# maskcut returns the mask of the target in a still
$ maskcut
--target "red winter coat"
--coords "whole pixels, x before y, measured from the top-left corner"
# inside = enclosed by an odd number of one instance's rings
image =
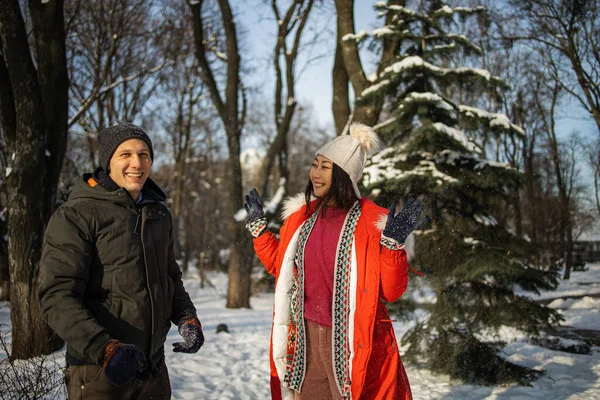
[[[355,309],[351,311],[352,331],[347,334],[352,340],[351,371],[351,399],[412,399],[409,382],[400,358],[392,324],[382,300],[389,302],[397,300],[406,289],[408,277],[408,267],[407,254],[404,250],[392,251],[380,245],[381,233],[389,212],[364,197],[361,201],[361,212],[354,234],[354,252],[353,267],[356,279],[351,291],[355,304]],[[276,277],[276,287],[273,326],[270,351],[271,377],[271,391],[273,399],[287,399],[294,395],[291,390],[281,385],[283,379],[281,371],[285,371],[287,334],[289,323],[289,297],[291,282],[290,277],[299,228],[309,216],[301,198],[297,197],[286,205],[287,216],[281,229],[279,241],[270,231],[254,239],[254,249],[268,272]],[[311,212],[316,204],[314,200],[311,204]]]

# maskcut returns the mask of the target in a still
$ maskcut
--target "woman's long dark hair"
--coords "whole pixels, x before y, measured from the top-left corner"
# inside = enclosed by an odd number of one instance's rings
[[[327,208],[332,205],[344,209],[349,210],[357,199],[350,177],[346,172],[334,163],[333,162],[332,175],[332,179],[330,188],[327,194],[323,197],[317,199],[316,209],[320,208],[323,215],[325,214]],[[309,205],[314,194],[312,182],[309,178],[305,191],[306,212],[309,213]]]

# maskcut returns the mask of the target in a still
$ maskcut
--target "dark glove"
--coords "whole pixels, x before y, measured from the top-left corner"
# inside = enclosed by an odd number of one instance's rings
[[[104,361],[103,366],[105,374],[111,383],[117,387],[131,380],[145,375],[148,368],[148,364],[145,355],[140,348],[132,344],[124,344],[116,340],[112,340],[106,347],[104,353]]]
[[[254,187],[245,198],[244,206],[248,214],[246,224],[246,228],[252,235],[255,239],[259,236],[266,230],[267,224],[267,220],[264,215],[262,200]]]
[[[200,322],[195,318],[189,318],[179,323],[178,329],[180,334],[183,338],[185,342],[178,342],[173,344],[173,352],[196,353],[201,347],[205,340]]]
[[[383,232],[383,236],[392,239],[402,246],[411,232],[430,220],[430,216],[426,216],[417,222],[417,220],[424,208],[424,207],[420,201],[412,198],[411,197],[397,215],[395,215],[395,204],[393,204],[390,210],[385,228]]]
[[[252,222],[261,218],[264,218],[264,214],[262,201],[255,187],[245,196],[245,200],[244,207],[248,213],[247,220],[247,224],[252,223]]]

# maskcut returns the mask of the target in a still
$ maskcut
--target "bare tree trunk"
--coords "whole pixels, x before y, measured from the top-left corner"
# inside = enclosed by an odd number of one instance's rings
[[[68,79],[66,65],[63,2],[59,0],[43,4],[38,1],[31,1],[28,8],[31,14],[35,51],[30,49],[24,21],[17,1],[0,0],[0,36],[2,43],[2,53],[0,59],[0,76],[4,90],[9,89],[0,96],[0,110],[1,120],[11,158],[10,172],[6,180],[8,188],[7,206],[10,210],[8,229],[9,242],[8,247],[11,282],[11,319],[13,332],[12,357],[20,359],[49,353],[62,346],[62,341],[56,337],[44,322],[39,309],[38,278],[41,248],[45,226],[55,206],[56,190],[66,144]],[[37,56],[34,64],[32,54]]]
[[[243,224],[234,219],[235,213],[242,208],[242,173],[240,161],[240,138],[245,116],[245,107],[239,113],[240,95],[242,88],[239,76],[240,62],[236,30],[232,12],[228,0],[218,0],[226,39],[227,63],[226,83],[223,92],[224,100],[218,87],[211,67],[208,62],[206,55],[207,51],[203,21],[201,13],[204,0],[190,4],[192,12],[196,54],[202,72],[201,77],[209,90],[212,101],[224,125],[227,136],[229,155],[228,163],[229,169],[227,198],[229,213],[228,218],[229,222],[228,229],[230,244],[229,279],[227,301],[227,308],[250,308],[251,258],[247,256],[251,242]]]
[[[338,34],[332,74],[332,90],[333,88],[332,109],[337,136],[341,135],[348,122],[350,115],[349,88],[348,86],[349,78],[344,65],[341,39]],[[339,30],[339,21],[338,23],[338,32]]]
[[[379,97],[369,102],[359,102],[362,92],[375,83],[367,79],[361,61],[356,40],[352,38],[355,34],[353,7],[354,0],[335,0],[337,15],[337,40],[341,45],[341,50],[345,71],[355,93],[355,100],[351,121],[360,122],[372,126],[377,123],[383,104],[383,99]],[[335,83],[334,90],[334,108],[339,110],[337,117],[334,110],[334,119],[336,123],[336,132],[344,117],[344,92],[342,87],[344,78],[343,73]],[[383,46],[383,50],[379,64],[378,73],[395,57],[399,49],[400,44],[397,39],[385,39]],[[389,0],[388,6],[405,6],[405,0]],[[385,20],[385,24],[391,23],[392,13],[388,13]],[[334,64],[334,73],[341,71],[339,65]],[[338,57],[336,48],[336,63]]]
[[[595,206],[599,216],[600,214],[600,141],[596,141],[596,145],[590,150],[588,154],[589,160],[593,175],[594,186],[594,190]]]

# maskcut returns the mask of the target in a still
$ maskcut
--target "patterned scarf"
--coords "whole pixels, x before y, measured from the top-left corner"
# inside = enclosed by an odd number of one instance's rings
[[[361,213],[360,203],[357,201],[351,208],[347,215],[343,225],[336,253],[334,276],[332,325],[333,368],[337,386],[344,398],[349,398],[351,382],[349,363],[351,352],[348,334],[349,330],[351,258],[352,250],[352,244],[356,225]],[[304,320],[304,257],[305,247],[318,216],[320,210],[316,210],[304,223],[300,229],[298,244],[295,255],[294,270],[294,282],[292,287],[291,306],[291,324],[288,335],[288,344],[286,372],[284,378],[284,385],[299,392],[305,375],[306,363],[306,334]]]

